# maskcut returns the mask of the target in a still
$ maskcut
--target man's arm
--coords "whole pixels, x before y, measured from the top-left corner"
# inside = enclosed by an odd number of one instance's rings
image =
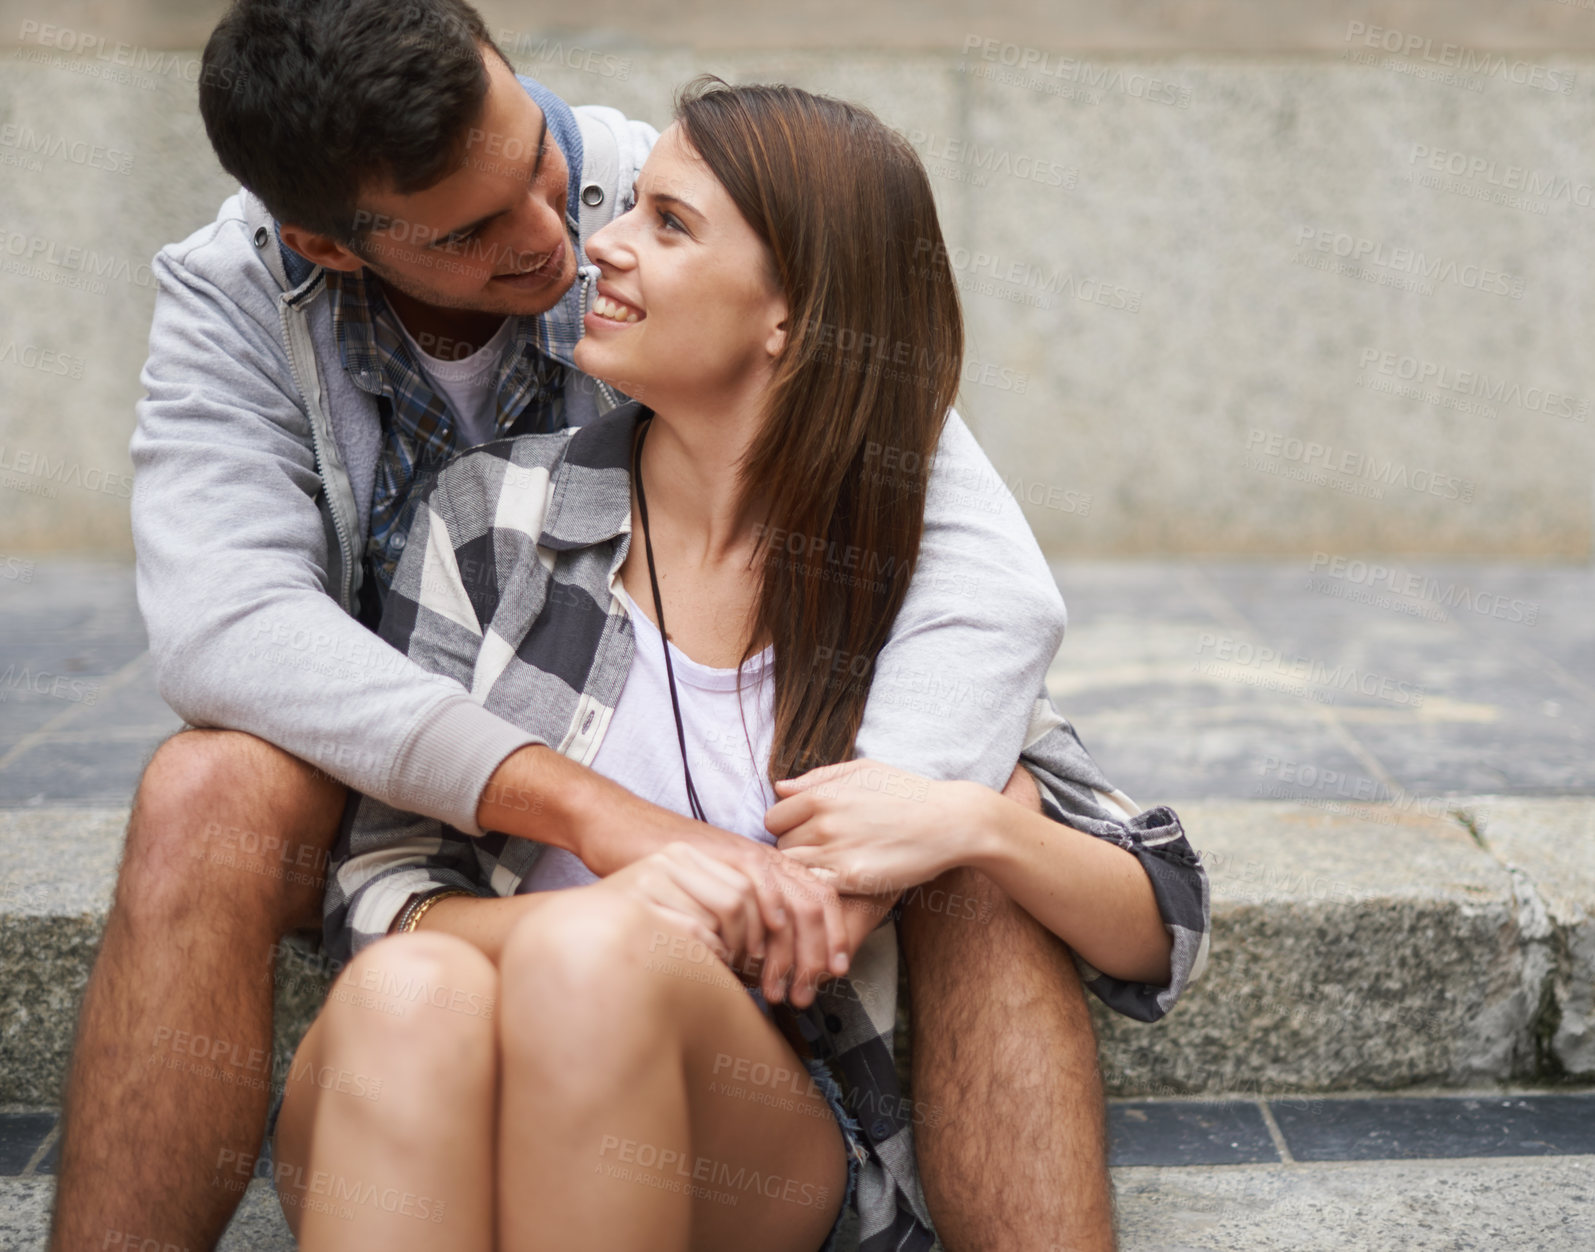
[[[927,488],[924,533],[907,596],[877,661],[855,753],[938,781],[963,778],[999,791],[1008,780],[1023,746],[1035,696],[1062,640],[1066,620],[1062,597],[1020,508],[956,411],[948,414]],[[848,675],[848,658],[831,658],[835,674]]]
[[[532,737],[471,700],[458,685],[428,672],[376,638],[340,607],[330,586],[328,546],[335,543],[315,502],[322,486],[315,464],[310,429],[283,341],[278,285],[254,247],[240,197],[225,203],[217,221],[159,254],[152,266],[159,283],[132,452],[135,469],[132,509],[139,597],[162,697],[190,724],[243,730],[278,746],[363,793],[477,835],[476,812],[493,770]],[[658,132],[607,108],[589,111],[615,134],[617,163],[603,189],[607,213],[617,212]],[[536,790],[548,821],[582,825],[592,814],[576,806],[585,791],[563,788],[557,770],[521,783]],[[603,215],[584,211],[594,230]]]
[[[283,343],[274,282],[255,253],[233,201],[215,224],[157,257],[153,267],[160,283],[131,452],[136,470],[132,504],[139,595],[162,697],[191,724],[242,730],[267,740],[359,790],[473,833],[477,800],[493,768],[532,737],[473,703],[459,683],[424,670],[382,642],[342,610],[329,589],[328,534],[315,500],[321,489],[309,429]]]

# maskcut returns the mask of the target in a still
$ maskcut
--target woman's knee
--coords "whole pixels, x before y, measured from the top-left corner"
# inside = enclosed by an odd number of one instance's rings
[[[501,975],[507,985],[544,983],[557,992],[590,987],[596,980],[611,983],[640,973],[655,943],[655,931],[662,937],[670,928],[653,910],[625,896],[572,891],[552,899],[523,918],[510,933],[500,959]]]
[[[467,1098],[493,1079],[495,1063],[495,1021],[499,982],[493,965],[473,944],[446,934],[414,933],[388,937],[363,950],[335,980],[322,1011],[319,1047],[302,1069],[290,1068],[289,1082],[311,1080],[324,1092],[335,1091],[372,1102],[372,1114],[417,1107],[412,1093],[425,1090],[438,1096]]]
[[[322,1013],[328,1017],[332,1036],[344,1041],[397,1042],[412,1038],[419,1046],[472,1033],[493,1020],[499,978],[491,961],[477,947],[455,936],[430,932],[415,932],[386,937],[362,950],[336,978]]]
[[[545,1049],[558,1043],[577,1048],[595,1045],[594,1034],[608,1035],[608,1042],[619,1043],[618,1032],[627,1020],[662,1022],[671,989],[661,956],[679,945],[680,931],[655,911],[627,898],[572,893],[565,899],[553,900],[518,923],[506,943],[499,962],[503,1005],[500,1023],[501,1044],[507,1052]],[[712,952],[704,951],[706,961],[716,961]]]

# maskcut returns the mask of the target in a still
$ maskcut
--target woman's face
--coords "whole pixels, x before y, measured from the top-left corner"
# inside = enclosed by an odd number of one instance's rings
[[[677,124],[663,132],[636,181],[636,205],[595,234],[587,245],[588,256],[602,271],[594,304],[584,320],[585,332],[574,357],[581,370],[607,381],[656,410],[723,410],[756,402],[770,379],[774,359],[785,344],[787,303],[775,281],[768,251]]]

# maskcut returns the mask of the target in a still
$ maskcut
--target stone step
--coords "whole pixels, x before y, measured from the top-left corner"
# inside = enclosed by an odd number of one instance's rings
[[[1395,805],[1203,801],[1177,805],[1211,875],[1213,936],[1208,968],[1166,1019],[1151,1025],[1116,1016],[1092,1000],[1105,1078],[1112,1095],[1306,1092],[1595,1078],[1595,799],[1476,799]],[[57,1105],[76,1013],[110,897],[127,811],[101,808],[0,811],[0,1037],[0,1104]],[[327,989],[325,964],[302,944],[288,943],[278,955],[277,1080]]]
[[[1568,1252],[1595,1246],[1595,1215],[1586,1198],[1595,1158],[1595,1091],[1566,1094],[1481,1089],[1466,1095],[1428,1093],[1392,1098],[1367,1093],[1337,1098],[1110,1100],[1110,1153],[1122,1252],[1247,1252],[1287,1246],[1311,1252],[1487,1249],[1491,1252]],[[53,1112],[0,1113],[0,1246],[19,1251],[43,1248],[53,1181]],[[270,1182],[269,1167],[248,1188],[220,1248],[225,1252],[292,1252],[294,1246]],[[113,1247],[156,1247],[142,1232],[127,1232]]]

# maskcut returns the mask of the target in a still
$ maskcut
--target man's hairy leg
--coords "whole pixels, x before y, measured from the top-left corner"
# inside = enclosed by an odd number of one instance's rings
[[[926,1198],[946,1252],[1112,1252],[1116,1248],[1111,1184],[1107,1164],[1104,1096],[1095,1037],[1079,976],[1067,947],[978,871],[957,868],[913,895],[901,921],[912,1003],[912,1086],[918,1107],[933,1111],[915,1127],[917,1158]],[[958,909],[926,907],[950,899],[959,901]],[[986,921],[969,920],[971,898]]]
[[[346,795],[345,787],[262,740],[237,732],[187,729],[163,743],[143,775],[134,803],[113,904],[80,1012],[67,1088],[51,1249],[66,1252],[145,1240],[197,1251],[214,1246],[241,1197],[237,1182],[250,1176],[270,1103],[273,958],[277,939],[295,928],[318,925],[324,873]]]

